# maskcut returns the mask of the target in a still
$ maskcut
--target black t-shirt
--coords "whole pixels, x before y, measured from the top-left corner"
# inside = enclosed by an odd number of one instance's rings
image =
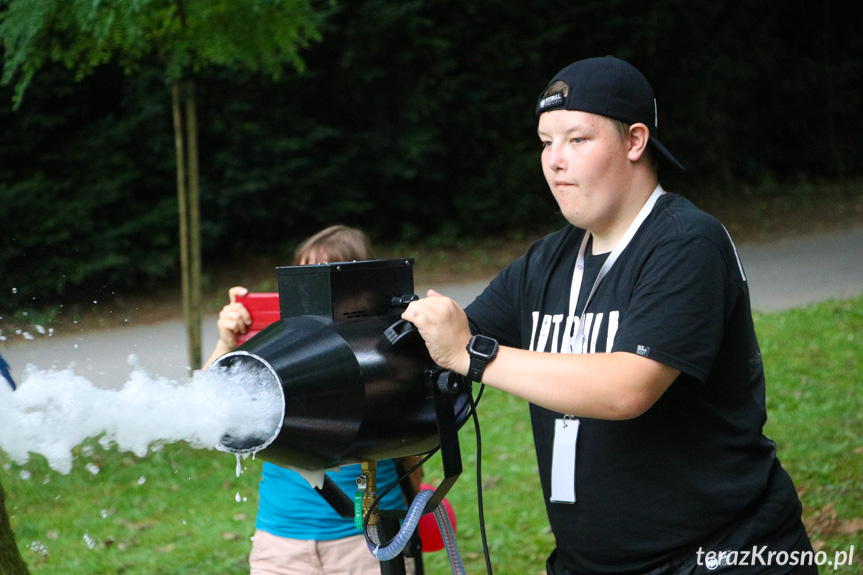
[[[664,194],[600,284],[586,310],[581,309],[605,256],[588,256],[575,319],[568,318],[573,270],[584,230],[569,226],[538,241],[524,255],[507,267],[466,310],[474,330],[498,339],[504,345],[550,353],[627,352],[645,356],[680,370],[682,374],[645,414],[625,422],[581,418],[577,442],[574,504],[549,502],[554,420],[563,415],[534,405],[530,406],[540,478],[557,547],[553,561],[554,574],[646,572],[665,563],[749,516],[743,541],[735,540],[735,545],[766,543],[789,550],[799,543],[800,506],[794,487],[775,457],[775,444],[761,433],[766,420],[764,378],[760,352],[754,332],[745,275],[730,237],[720,223],[678,195]],[[579,315],[584,317],[587,342],[573,342]],[[767,493],[778,506],[765,511],[762,504]],[[784,529],[793,533],[780,542],[773,536]]]

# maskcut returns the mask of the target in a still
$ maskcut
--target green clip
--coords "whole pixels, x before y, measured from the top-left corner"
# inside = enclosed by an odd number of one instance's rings
[[[357,478],[357,482],[358,488],[355,494],[354,501],[354,518],[355,526],[358,531],[362,531],[363,527],[363,500],[366,488],[366,484],[367,482],[365,473]]]

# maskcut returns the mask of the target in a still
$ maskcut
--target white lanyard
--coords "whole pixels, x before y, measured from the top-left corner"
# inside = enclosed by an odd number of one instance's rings
[[[551,493],[550,500],[555,503],[576,503],[575,480],[576,447],[580,421],[570,415],[556,419],[553,447],[551,477]],[[584,317],[589,304],[602,280],[607,274],[652,210],[659,197],[665,192],[658,185],[603,264],[584,305],[573,342],[572,353],[581,353],[584,348]],[[571,288],[569,318],[567,325],[571,326],[574,319],[584,272],[585,255],[590,233],[586,231],[579,250],[574,270]]]
[[[655,189],[650,196],[606,260],[600,270],[582,309],[582,319],[589,304],[603,278],[606,276],[618,258],[628,245],[633,237],[652,210],[657,200],[664,192],[660,184]],[[580,292],[581,285],[584,273],[585,255],[590,233],[586,231],[579,250],[573,273],[571,288],[569,317],[574,318]],[[575,343],[576,353],[581,353],[584,327],[584,321],[579,320],[575,337],[572,341]]]

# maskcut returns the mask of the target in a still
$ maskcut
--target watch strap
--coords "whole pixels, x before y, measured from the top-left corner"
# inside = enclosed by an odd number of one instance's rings
[[[483,373],[487,364],[487,360],[484,358],[475,357],[471,356],[468,373],[468,377],[471,381],[479,383],[481,382]]]

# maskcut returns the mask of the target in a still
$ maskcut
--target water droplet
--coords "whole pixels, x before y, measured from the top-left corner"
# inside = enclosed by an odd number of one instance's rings
[[[85,532],[84,536],[83,537],[85,542],[89,549],[91,549],[91,550],[95,548],[96,544],[95,540],[91,537],[90,537],[88,533]]]

